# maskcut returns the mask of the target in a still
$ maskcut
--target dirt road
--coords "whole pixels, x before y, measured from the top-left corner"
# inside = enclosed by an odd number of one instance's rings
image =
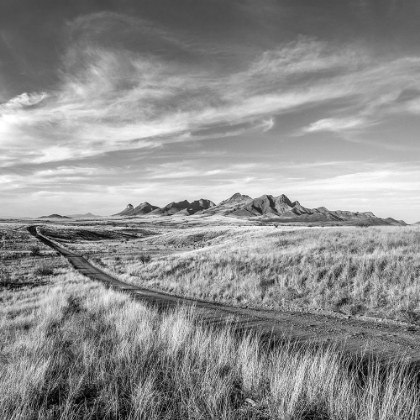
[[[357,318],[342,318],[334,316],[309,313],[262,310],[236,307],[195,299],[191,299],[162,292],[155,291],[128,284],[116,279],[90,264],[83,256],[74,253],[55,243],[37,232],[36,226],[31,226],[27,229],[32,235],[64,256],[76,270],[93,280],[100,281],[113,288],[130,294],[134,298],[162,307],[181,305],[194,306],[205,324],[223,324],[235,317],[237,330],[255,330],[264,335],[273,339],[282,339],[286,337],[299,341],[308,341],[321,344],[332,342],[342,343],[346,351],[355,355],[364,349],[368,354],[373,354],[385,360],[391,360],[397,357],[407,358],[411,363],[420,366],[420,327],[362,320]]]

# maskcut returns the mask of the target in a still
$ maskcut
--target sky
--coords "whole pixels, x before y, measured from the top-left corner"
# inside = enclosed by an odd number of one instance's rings
[[[147,201],[160,207],[170,202],[203,198],[218,202],[238,192],[254,197],[283,194],[309,208],[324,206],[332,210],[371,211],[380,217],[392,217],[412,223],[420,220],[420,1],[414,0],[36,0],[0,0],[0,216],[37,216],[54,213],[65,214],[91,212],[105,216],[123,210],[128,203],[135,205]]]

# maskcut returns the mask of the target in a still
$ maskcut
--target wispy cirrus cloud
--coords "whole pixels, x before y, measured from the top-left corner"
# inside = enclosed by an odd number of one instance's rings
[[[0,112],[10,110],[22,109],[23,108],[28,107],[39,104],[42,101],[48,96],[44,91],[40,93],[33,93],[29,94],[27,93],[23,93],[11,99],[5,103],[0,106]]]
[[[354,130],[362,127],[366,127],[367,123],[366,119],[360,118],[355,117],[353,118],[328,118],[319,120],[302,129],[301,134],[314,132],[321,131],[329,131],[336,132],[340,133],[347,130]]]
[[[409,57],[397,58],[389,62],[378,62],[374,61],[353,73],[337,76],[335,83],[358,97],[353,107],[335,112],[333,117],[316,120],[308,126],[301,129],[300,134],[322,131],[329,131],[343,134],[346,139],[360,141],[360,138],[348,136],[353,132],[361,132],[365,129],[383,122],[390,117],[407,114],[419,115],[420,103],[417,87],[420,83],[420,57]],[[384,145],[386,147],[392,147],[392,144]]]
[[[211,136],[194,134],[199,131],[220,127],[210,135],[223,137],[242,134],[248,130],[259,130],[263,133],[273,128],[275,115],[344,98],[354,98],[354,105],[315,121],[302,128],[302,134],[320,131],[346,132],[364,129],[393,113],[419,113],[418,97],[403,92],[413,92],[419,81],[420,59],[416,57],[397,58],[385,63],[371,57],[368,50],[357,45],[342,47],[323,41],[302,37],[262,53],[242,69],[222,76],[197,59],[196,46],[145,20],[112,13],[100,13],[77,19],[69,24],[69,43],[63,59],[59,86],[48,92],[23,93],[3,104],[0,109],[0,147],[2,151],[1,166],[6,167],[24,163],[40,163],[79,160],[105,153],[127,149],[151,150],[172,142],[205,140]],[[182,61],[169,52],[174,48],[187,54],[191,62]],[[133,36],[145,36],[134,48]],[[119,40],[117,44],[110,39],[110,32]]]
[[[38,169],[34,170],[28,170],[21,172],[5,173],[7,172],[0,173],[0,192],[9,191],[16,191],[22,189],[31,190],[48,185],[55,189],[60,185],[64,183],[73,183],[79,181],[87,182],[92,181],[101,177],[110,176],[113,172],[113,170],[96,167],[58,166],[58,167]]]

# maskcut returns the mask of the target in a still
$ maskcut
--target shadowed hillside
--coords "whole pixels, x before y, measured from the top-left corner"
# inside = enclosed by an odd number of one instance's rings
[[[191,202],[187,201],[172,202],[161,208],[152,205],[147,202],[141,204],[135,208],[130,204],[122,211],[114,216],[138,216],[151,215],[155,216],[192,215],[196,214],[229,216],[239,218],[259,218],[264,221],[274,222],[321,223],[329,223],[363,225],[391,225],[395,226],[406,225],[404,221],[391,218],[382,219],[377,217],[371,212],[355,212],[338,210],[332,211],[325,207],[309,208],[302,206],[299,201],[292,201],[284,194],[277,196],[263,195],[254,199],[247,195],[236,193],[232,196],[216,205],[210,200],[202,199]]]

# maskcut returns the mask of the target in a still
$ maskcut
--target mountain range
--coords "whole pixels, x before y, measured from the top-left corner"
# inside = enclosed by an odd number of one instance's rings
[[[332,222],[365,225],[407,225],[404,221],[391,218],[384,219],[376,217],[372,212],[331,211],[324,207],[312,208],[303,207],[298,201],[292,201],[283,194],[278,196],[264,195],[253,199],[249,196],[237,193],[217,205],[210,200],[202,199],[191,202],[186,201],[172,202],[161,208],[154,206],[147,202],[142,203],[136,207],[130,204],[122,211],[113,216],[142,216],[147,215],[166,216],[191,215],[195,214],[231,216],[242,218],[256,218],[264,220],[283,222]]]

